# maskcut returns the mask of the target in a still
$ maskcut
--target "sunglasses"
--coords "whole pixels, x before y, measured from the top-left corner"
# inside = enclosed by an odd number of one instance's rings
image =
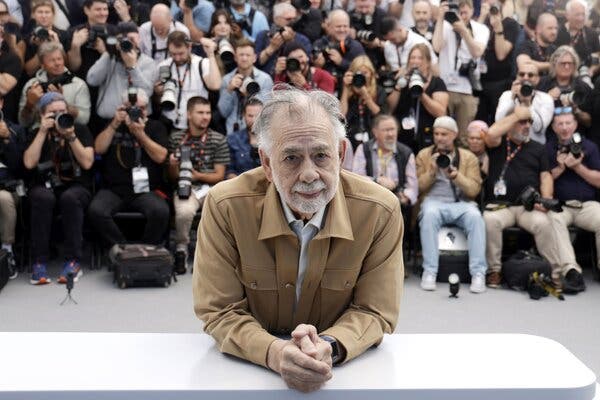
[[[0,10],[0,16],[4,16],[9,14],[10,13],[6,10],[7,11],[2,10],[1,12]]]
[[[525,77],[532,78],[537,76],[537,74],[535,73],[530,73],[532,72],[527,73],[523,72],[519,72],[518,75],[518,76],[522,78]]]
[[[527,124],[531,124],[533,123],[533,119],[529,118],[530,119],[522,119],[518,121],[519,123],[523,125]]]
[[[554,110],[554,115],[571,114],[573,111],[572,107],[568,106],[564,107],[556,107]]]

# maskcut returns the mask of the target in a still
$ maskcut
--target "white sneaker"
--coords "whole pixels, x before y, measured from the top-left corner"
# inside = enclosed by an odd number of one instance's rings
[[[424,290],[431,291],[436,290],[436,282],[437,274],[425,271],[424,270],[422,275],[421,282],[421,288]]]
[[[476,274],[472,276],[470,288],[470,291],[474,293],[482,293],[486,291],[485,276],[483,273],[476,273]]]

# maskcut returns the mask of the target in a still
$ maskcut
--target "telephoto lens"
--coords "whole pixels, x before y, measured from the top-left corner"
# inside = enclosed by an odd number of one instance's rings
[[[57,113],[55,116],[55,121],[58,128],[63,129],[68,129],[74,126],[74,122],[75,122],[74,118],[71,114],[67,113]]]
[[[289,72],[293,73],[294,72],[300,71],[300,63],[297,59],[291,58],[287,58],[286,61],[286,71]]]
[[[352,78],[352,86],[357,87],[355,88],[360,88],[366,85],[366,80],[365,76],[361,73],[359,72],[355,72]]]
[[[450,161],[451,161],[449,156],[445,154],[442,154],[440,153],[436,160],[436,165],[441,169],[445,169],[449,167],[450,165]]]
[[[521,83],[520,94],[524,97],[530,97],[533,93],[534,88],[533,87],[532,83],[528,81],[525,81]]]

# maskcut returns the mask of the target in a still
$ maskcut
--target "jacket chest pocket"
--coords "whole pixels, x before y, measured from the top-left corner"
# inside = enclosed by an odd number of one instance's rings
[[[321,323],[328,325],[333,324],[348,306],[352,299],[353,291],[360,271],[360,267],[355,268],[341,269],[325,269],[321,281],[320,289],[321,299]]]
[[[239,276],[244,286],[249,309],[252,315],[258,320],[262,327],[268,330],[275,326],[277,318],[278,302],[278,294],[277,275],[275,267],[272,269],[264,269],[252,267],[242,266]]]

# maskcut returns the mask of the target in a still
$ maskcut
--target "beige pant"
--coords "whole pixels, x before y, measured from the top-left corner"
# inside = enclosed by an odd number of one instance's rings
[[[600,225],[600,203],[595,201],[588,201],[583,203],[583,207],[579,209],[568,207],[563,207],[563,212],[558,213],[550,212],[549,214],[553,227],[556,232],[558,243],[559,264],[563,275],[570,269],[575,269],[581,273],[581,268],[577,263],[573,247],[569,238],[568,226],[572,225],[585,230],[595,233],[595,239],[598,261],[598,265],[600,265]]]
[[[14,244],[15,240],[15,232],[17,217],[17,212],[16,208],[18,197],[14,194],[5,190],[0,190],[0,235],[1,243],[8,244]]]
[[[183,250],[187,252],[187,246],[190,240],[190,231],[193,220],[198,210],[200,210],[204,201],[204,196],[199,201],[193,193],[188,199],[180,199],[175,192],[174,199],[176,233],[176,244],[177,250]]]
[[[536,246],[540,254],[552,265],[554,278],[560,273],[559,258],[557,244],[557,236],[551,221],[550,216],[546,213],[535,210],[529,212],[525,210],[523,206],[512,206],[494,211],[484,211],[483,216],[486,226],[487,243],[486,244],[486,255],[489,272],[501,272],[501,260],[503,240],[502,235],[504,229],[516,225],[527,231],[533,235],[535,240]]]
[[[449,102],[448,106],[450,115],[453,115],[458,125],[460,141],[463,147],[467,147],[467,125],[474,120],[476,115],[479,102],[478,98],[471,95],[453,92],[449,92]]]

